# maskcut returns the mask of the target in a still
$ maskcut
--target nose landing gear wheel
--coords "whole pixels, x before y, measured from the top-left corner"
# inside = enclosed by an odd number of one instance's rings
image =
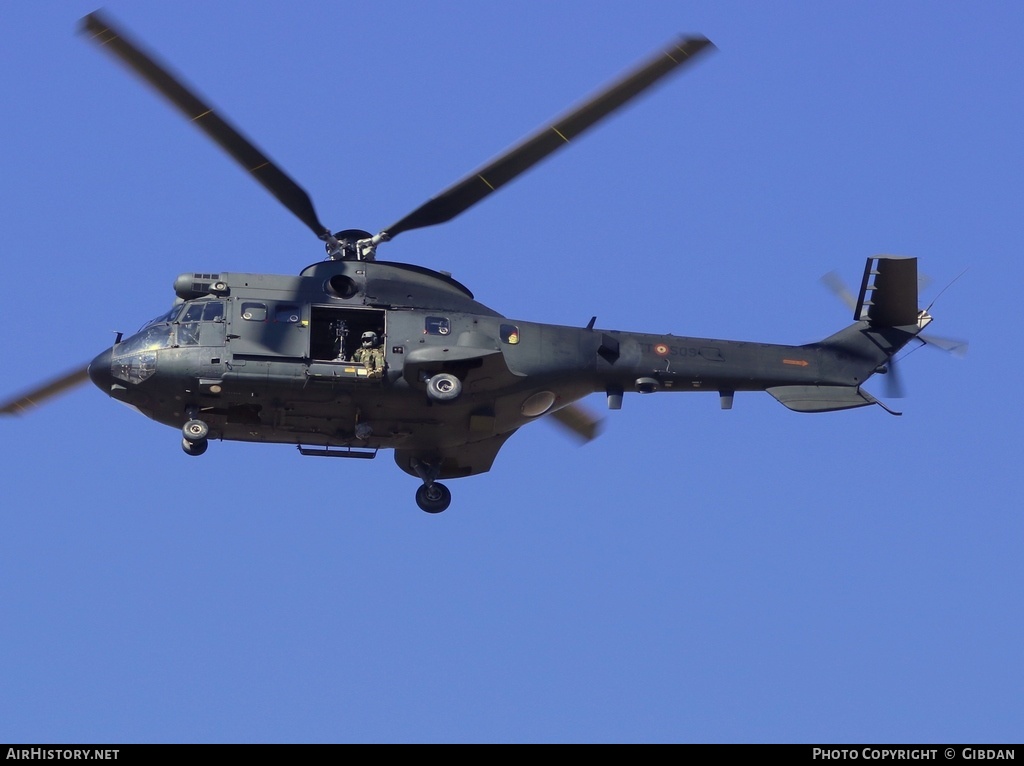
[[[442,512],[449,507],[451,500],[451,493],[446,486],[437,482],[432,482],[417,489],[415,497],[418,506],[425,512],[434,514]]]

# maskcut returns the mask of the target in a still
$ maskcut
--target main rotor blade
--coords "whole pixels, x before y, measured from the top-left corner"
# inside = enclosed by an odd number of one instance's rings
[[[198,97],[175,76],[98,12],[93,12],[82,19],[82,29],[95,42],[115,56],[164,96],[190,120],[218,144],[286,207],[322,239],[327,239],[331,233],[318,219],[309,195],[250,141]]]
[[[47,400],[75,387],[88,380],[88,364],[63,375],[15,398],[0,404],[0,415],[14,415],[21,414],[43,403]]]
[[[571,404],[565,407],[550,413],[551,417],[560,425],[584,442],[589,442],[599,435],[603,421],[581,405]]]
[[[488,164],[442,192],[379,234],[381,240],[390,239],[407,230],[439,224],[450,220],[518,176],[647,89],[663,77],[694,58],[700,51],[714,47],[708,39],[701,37],[681,38],[577,108],[527,138]]]

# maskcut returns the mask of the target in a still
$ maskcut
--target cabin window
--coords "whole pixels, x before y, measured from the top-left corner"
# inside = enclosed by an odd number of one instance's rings
[[[243,320],[258,322],[265,322],[267,318],[267,308],[265,304],[259,303],[247,303],[242,303],[242,307],[241,315]]]
[[[280,305],[276,308],[275,315],[275,321],[279,323],[291,324],[298,323],[301,317],[301,311],[299,307],[287,305]]]
[[[425,333],[433,335],[448,335],[450,332],[450,322],[448,318],[444,317],[432,317],[428,316],[425,320]]]
[[[502,342],[512,345],[518,344],[520,339],[519,330],[517,326],[508,324],[502,324],[500,327],[500,335]]]

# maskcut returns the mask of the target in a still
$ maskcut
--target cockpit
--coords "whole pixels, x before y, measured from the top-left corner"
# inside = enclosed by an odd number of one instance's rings
[[[179,304],[163,314],[146,323],[139,332],[115,345],[111,354],[111,373],[113,377],[131,383],[139,383],[150,377],[156,370],[157,356],[156,352],[163,349],[199,345],[212,346],[223,345],[225,337],[225,306],[223,300],[206,300]]]

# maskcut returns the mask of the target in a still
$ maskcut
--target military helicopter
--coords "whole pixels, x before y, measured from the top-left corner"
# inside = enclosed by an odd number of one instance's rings
[[[680,37],[593,97],[374,235],[358,228],[333,232],[320,222],[308,194],[243,135],[100,12],[84,17],[82,32],[140,76],[218,144],[325,243],[327,255],[295,276],[211,271],[182,273],[174,282],[174,305],[128,338],[121,335],[88,364],[1,405],[1,414],[17,414],[90,379],[104,393],[158,422],[180,430],[183,452],[197,458],[213,440],[294,444],[304,456],[369,459],[390,448],[400,469],[421,480],[414,497],[421,510],[436,514],[450,507],[451,493],[440,481],[487,472],[504,442],[521,427],[548,415],[586,440],[595,437],[600,422],[576,403],[592,393],[605,393],[609,410],[620,410],[625,392],[708,391],[719,394],[722,409],[730,409],[737,391],[765,391],[794,412],[824,412],[876,405],[898,415],[861,387],[872,374],[888,372],[894,355],[923,331],[933,318],[918,306],[917,260],[909,257],[868,257],[851,325],[820,342],[794,346],[597,329],[593,318],[585,327],[557,326],[507,318],[477,301],[469,289],[445,273],[410,264],[377,260],[377,249],[405,231],[444,223],[459,215],[670,74],[690,64],[715,46],[705,37]]]

